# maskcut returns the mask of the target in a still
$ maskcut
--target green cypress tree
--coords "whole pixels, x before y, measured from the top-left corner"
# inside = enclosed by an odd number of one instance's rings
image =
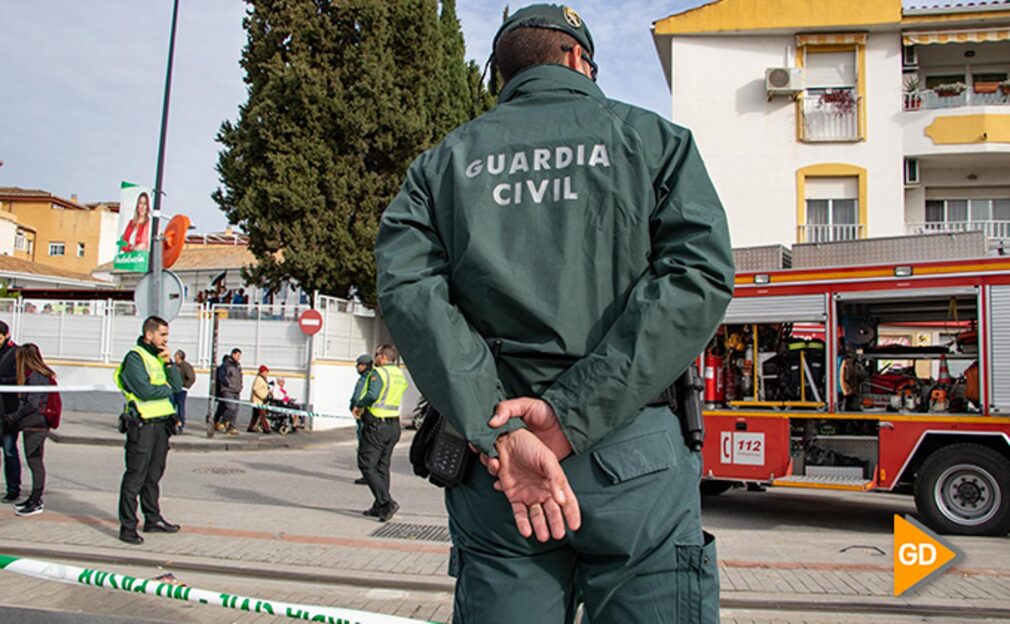
[[[374,301],[375,268],[372,252],[380,215],[397,191],[410,161],[454,127],[485,108],[459,89],[472,79],[461,55],[462,38],[452,2],[440,12],[437,0],[285,0],[247,0],[250,9],[244,23],[248,39],[241,58],[249,99],[240,107],[237,122],[223,122],[217,138],[223,146],[217,166],[222,186],[212,195],[231,222],[247,232],[257,264],[246,271],[248,279],[271,288],[287,280],[295,281],[305,290],[345,297],[356,290],[365,301]]]

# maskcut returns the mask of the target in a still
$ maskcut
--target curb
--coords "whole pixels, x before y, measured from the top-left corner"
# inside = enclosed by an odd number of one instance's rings
[[[321,432],[317,434],[293,434],[304,436],[305,441],[297,440],[287,440],[290,436],[281,436],[249,442],[233,442],[224,440],[199,442],[180,439],[176,436],[170,443],[170,448],[175,451],[196,452],[231,451],[247,451],[293,449],[308,449],[353,439],[353,435],[344,434],[338,435],[326,435],[324,439],[312,438],[325,433]],[[59,444],[116,447],[122,447],[124,443],[123,439],[113,437],[69,435],[50,432],[48,438],[53,442]]]

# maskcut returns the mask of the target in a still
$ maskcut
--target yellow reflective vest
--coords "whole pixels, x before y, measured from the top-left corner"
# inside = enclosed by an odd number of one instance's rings
[[[114,379],[127,401],[135,404],[142,419],[151,419],[174,415],[177,411],[169,398],[146,400],[141,399],[136,395],[128,391],[124,386],[121,379],[123,364],[122,362],[114,373]],[[150,383],[155,386],[164,385],[170,385],[167,378],[163,362],[138,345],[130,350],[139,355],[149,376]]]
[[[402,398],[409,384],[403,372],[397,365],[387,364],[374,369],[381,381],[382,385],[378,399],[368,409],[376,418],[388,418],[399,417]]]

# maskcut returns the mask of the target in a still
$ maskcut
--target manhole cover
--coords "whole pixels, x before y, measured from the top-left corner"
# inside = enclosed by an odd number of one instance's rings
[[[388,523],[371,533],[369,537],[376,537],[392,539],[401,539],[419,541],[450,542],[449,529],[445,526],[401,523]]]
[[[244,474],[246,471],[242,469],[234,468],[212,467],[206,467],[202,468],[197,468],[192,471],[195,473],[200,474],[223,475],[227,475]]]

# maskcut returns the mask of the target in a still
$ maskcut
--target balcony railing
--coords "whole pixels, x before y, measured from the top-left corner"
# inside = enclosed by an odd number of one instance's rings
[[[933,90],[925,90],[903,93],[903,109],[907,111],[943,109],[973,106],[1010,105],[1010,94],[1000,90],[990,93],[976,93],[971,88],[957,94],[939,94]]]
[[[814,243],[847,241],[856,240],[864,237],[863,232],[863,225],[857,224],[838,224],[834,225],[822,224],[810,224],[798,226],[799,243]]]
[[[859,128],[859,97],[853,95],[851,105],[843,106],[826,101],[822,95],[806,95],[801,98],[802,103],[803,133],[802,139],[807,142],[856,141],[860,139]]]
[[[906,223],[907,233],[912,234],[955,232],[984,231],[987,237],[993,239],[1010,240],[1010,220],[991,220],[987,221],[955,222],[948,221],[942,222],[920,222]]]

